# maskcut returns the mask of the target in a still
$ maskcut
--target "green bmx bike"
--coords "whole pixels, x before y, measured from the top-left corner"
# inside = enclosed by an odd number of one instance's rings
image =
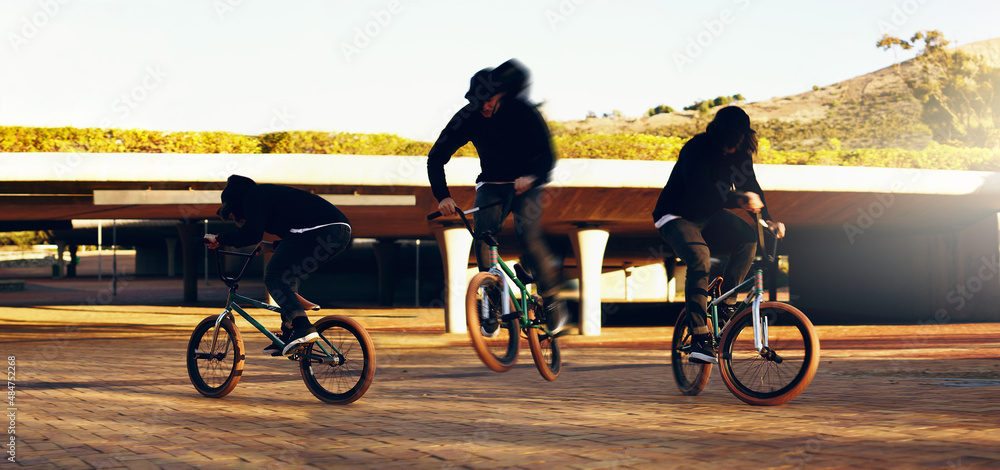
[[[763,301],[763,268],[775,261],[778,238],[774,236],[774,249],[756,260],[747,279],[728,292],[721,294],[722,277],[715,279],[709,286],[708,319],[723,381],[732,394],[744,402],[753,405],[779,405],[794,399],[808,387],[818,368],[820,353],[819,338],[811,321],[797,308],[782,302]],[[679,390],[685,395],[697,395],[703,390],[709,379],[713,364],[689,362],[693,326],[692,315],[684,309],[678,317],[674,327],[671,357],[673,374]],[[738,304],[732,319],[720,318],[718,306],[723,300],[748,288],[750,293]],[[758,243],[763,247],[763,231],[774,234],[758,216]]]
[[[250,253],[245,253],[216,250],[220,278],[230,289],[225,310],[220,314],[207,317],[197,325],[188,343],[186,355],[187,368],[190,380],[199,393],[210,398],[224,397],[236,387],[243,374],[245,359],[245,349],[241,334],[235,322],[234,311],[244,318],[268,339],[275,342],[283,348],[285,344],[250,315],[240,304],[281,313],[281,308],[237,294],[238,285],[250,262],[262,250],[260,244]],[[363,326],[351,318],[332,314],[313,323],[321,339],[311,343],[306,343],[293,351],[288,359],[298,362],[301,376],[308,390],[321,401],[332,404],[349,404],[361,398],[372,383],[375,373],[375,354],[373,341]],[[244,257],[246,260],[236,277],[228,277],[224,275],[222,259],[224,255]]]
[[[473,348],[480,359],[490,369],[497,372],[506,372],[516,365],[522,335],[526,338],[536,367],[542,377],[549,381],[555,381],[561,372],[561,355],[557,337],[548,330],[541,297],[529,293],[528,285],[534,283],[534,279],[517,263],[511,269],[498,255],[499,243],[493,233],[476,233],[466,216],[497,203],[474,208],[464,212],[457,208],[458,214],[473,237],[486,243],[490,249],[490,269],[476,274],[470,282],[466,294],[466,318],[468,331]],[[439,211],[427,216],[429,221],[442,215]]]

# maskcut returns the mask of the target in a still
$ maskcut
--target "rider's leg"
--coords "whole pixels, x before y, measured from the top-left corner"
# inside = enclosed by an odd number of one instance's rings
[[[473,227],[477,234],[488,232],[498,236],[502,229],[504,220],[510,211],[510,200],[513,194],[513,189],[508,185],[484,184],[476,191],[475,206],[480,207],[500,201],[505,201],[504,203],[483,209],[473,214]],[[479,271],[486,271],[490,269],[489,245],[479,240],[475,240],[474,245]]]
[[[682,218],[676,218],[659,228],[659,232],[662,238],[669,243],[673,252],[687,266],[685,286],[685,307],[692,317],[692,333],[696,335],[705,335],[711,333],[707,323],[707,311],[709,275],[711,265],[710,250],[702,235],[703,222],[699,223]]]
[[[729,257],[724,269],[722,291],[727,292],[744,280],[753,262],[757,245],[757,237],[754,229],[741,218],[729,211],[723,211],[710,219],[703,231],[703,236],[713,252],[728,253]],[[736,296],[730,297],[735,302]]]
[[[524,251],[524,262],[535,278],[541,295],[550,317],[549,327],[559,331],[571,321],[563,301],[558,300],[557,295],[560,289],[559,273],[553,256],[545,240],[542,228],[542,214],[544,201],[544,188],[533,188],[514,198],[512,205],[513,221],[517,238]]]
[[[265,270],[265,287],[284,312],[282,318],[284,324],[291,327],[293,331],[284,352],[288,351],[297,342],[307,342],[318,337],[291,285],[306,280],[321,266],[345,249],[350,239],[350,226],[337,224],[284,238],[278,245]]]

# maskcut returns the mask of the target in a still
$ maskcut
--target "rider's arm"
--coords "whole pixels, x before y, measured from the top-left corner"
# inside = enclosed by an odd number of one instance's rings
[[[758,182],[753,167],[752,158],[748,153],[745,158],[738,167],[743,173],[743,184],[739,185],[735,185],[737,192],[753,192],[759,197],[760,201],[763,206],[760,213],[765,220],[773,220],[768,212],[763,192]]]
[[[470,141],[463,123],[467,121],[462,116],[462,110],[452,118],[452,119],[442,132],[428,154],[427,167],[428,176],[433,194],[439,202],[450,198],[450,192],[448,188],[445,175],[444,166],[456,151]]]

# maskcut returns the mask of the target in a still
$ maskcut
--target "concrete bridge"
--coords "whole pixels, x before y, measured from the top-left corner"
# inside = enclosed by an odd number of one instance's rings
[[[989,172],[806,166],[756,165],[756,171],[773,217],[789,227],[780,252],[788,257],[791,301],[811,315],[849,315],[853,319],[893,322],[996,321],[1000,316],[1000,174]],[[464,331],[463,301],[468,269],[475,261],[470,255],[471,236],[453,221],[426,222],[425,215],[437,208],[426,178],[426,157],[328,155],[120,154],[29,153],[0,155],[0,230],[60,229],[59,234],[85,233],[89,244],[97,243],[84,220],[160,220],[161,230],[122,223],[122,237],[162,237],[180,240],[185,278],[185,298],[196,297],[196,270],[204,219],[213,219],[226,178],[234,172],[264,182],[296,186],[323,195],[339,206],[352,221],[355,236],[383,241],[435,239],[441,252],[448,328],[454,332]],[[600,334],[601,273],[624,268],[665,264],[668,279],[676,268],[671,255],[652,226],[650,212],[674,162],[566,159],[558,161],[548,192],[544,225],[554,244],[564,252],[567,275],[579,279],[583,334]],[[471,158],[455,158],[445,168],[457,203],[471,205],[479,161]],[[510,221],[501,239],[505,259],[517,254]],[[379,259],[380,280],[394,268]]]

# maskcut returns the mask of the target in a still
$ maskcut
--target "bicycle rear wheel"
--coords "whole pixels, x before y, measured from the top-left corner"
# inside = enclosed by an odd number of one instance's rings
[[[363,326],[352,318],[334,315],[325,317],[314,323],[314,327],[321,337],[317,342],[307,344],[298,355],[301,375],[304,382],[311,393],[323,402],[333,404],[349,404],[361,398],[374,380],[376,361],[373,341]]]
[[[692,317],[685,308],[677,318],[674,326],[671,353],[671,363],[676,384],[683,395],[696,396],[705,388],[710,376],[712,365],[708,363],[697,363],[689,361],[692,336]]]
[[[478,356],[487,367],[496,372],[506,372],[516,364],[520,340],[519,331],[519,322],[515,315],[505,321],[503,318],[502,293],[506,286],[502,284],[500,277],[488,272],[479,272],[472,278],[467,291],[466,302],[467,325],[472,345]],[[516,313],[512,300],[510,312]]]
[[[760,306],[761,321],[767,325],[767,347],[763,354],[755,349],[752,319],[752,309],[746,309],[736,315],[729,323],[723,332],[719,357],[722,377],[726,385],[737,398],[751,405],[778,405],[788,402],[800,394],[810,383],[818,368],[820,352],[818,336],[811,322],[801,311],[787,304],[776,302],[763,302]]]
[[[218,316],[213,315],[202,320],[196,327],[190,338],[187,348],[187,368],[190,380],[199,393],[209,398],[220,398],[231,392],[237,385],[242,375],[245,361],[245,356],[242,337],[233,320],[228,316],[221,321],[214,354],[212,352],[213,339],[215,335],[215,326]]]
[[[559,376],[561,369],[561,354],[557,338],[546,333],[540,328],[529,327],[525,329],[528,337],[528,343],[535,365],[542,377],[549,381],[554,381]],[[529,306],[528,319],[533,321],[536,317],[537,305]]]

